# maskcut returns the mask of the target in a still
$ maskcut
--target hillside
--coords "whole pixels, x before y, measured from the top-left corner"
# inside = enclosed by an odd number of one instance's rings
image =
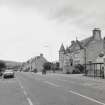
[[[22,62],[11,61],[1,60],[0,61],[4,62],[7,67],[9,68],[13,68],[19,66],[23,65],[22,64]]]

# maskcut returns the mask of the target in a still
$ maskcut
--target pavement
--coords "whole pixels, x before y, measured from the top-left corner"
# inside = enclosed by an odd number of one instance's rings
[[[16,74],[16,78],[12,79],[8,79],[4,80],[0,79],[0,105],[105,105],[105,80],[103,79],[96,78],[96,79],[88,77],[86,77],[80,74],[61,74],[47,73],[47,75],[43,75],[40,73],[22,72],[17,72]]]

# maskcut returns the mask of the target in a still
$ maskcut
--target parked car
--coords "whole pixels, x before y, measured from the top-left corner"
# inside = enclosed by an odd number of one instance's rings
[[[11,78],[9,77],[14,78],[14,71],[12,70],[5,70],[3,74],[3,78]]]

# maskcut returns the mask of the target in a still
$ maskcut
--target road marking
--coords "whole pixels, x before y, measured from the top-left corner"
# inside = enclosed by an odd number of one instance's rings
[[[33,104],[30,98],[27,98],[27,102],[28,100],[29,105],[33,105]]]
[[[77,95],[89,100],[99,104],[101,105],[105,105],[105,103],[103,103],[97,100],[87,96],[81,94],[71,90],[69,92],[73,94]]]
[[[60,87],[60,86],[48,81],[46,81],[44,82],[52,86],[59,87]]]
[[[19,80],[16,81],[18,82],[20,87],[23,91],[23,93],[27,100],[29,104],[29,105],[33,105],[33,104],[30,98],[29,98],[27,93]]]
[[[25,96],[27,97],[28,95],[26,91],[24,89],[23,91]]]

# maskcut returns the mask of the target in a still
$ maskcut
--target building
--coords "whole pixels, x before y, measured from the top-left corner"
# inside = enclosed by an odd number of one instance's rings
[[[23,68],[24,72],[25,70],[29,71],[32,71],[36,69],[38,72],[41,72],[43,68],[43,64],[48,61],[44,58],[43,54],[40,54],[40,56],[37,56],[28,60],[25,64],[24,62]]]
[[[100,57],[98,56],[102,53],[105,53],[105,38],[102,39],[101,34],[101,30],[98,28],[94,28],[96,29],[92,30],[92,36],[80,41],[76,39],[76,41],[71,41],[71,45],[65,49],[63,45],[63,43],[61,46],[59,52],[59,58],[60,68],[63,69],[64,74],[65,73],[69,71],[70,72],[72,72],[73,68],[76,64],[87,64],[91,62],[92,63],[96,63],[98,58]]]

